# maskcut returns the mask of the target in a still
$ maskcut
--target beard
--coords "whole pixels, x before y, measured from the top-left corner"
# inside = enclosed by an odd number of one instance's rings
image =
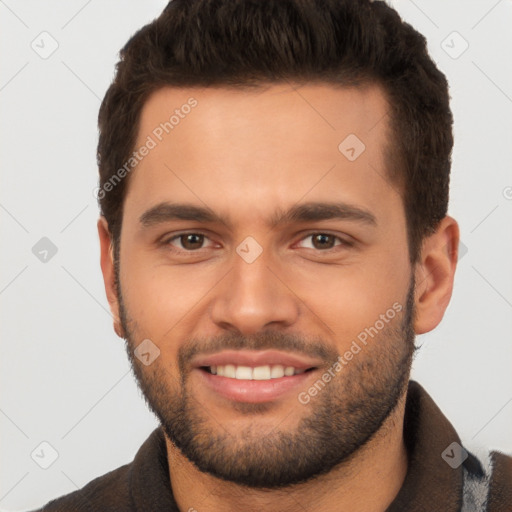
[[[224,428],[193,395],[189,379],[192,357],[197,354],[213,353],[224,349],[239,350],[277,349],[321,358],[325,363],[325,369],[332,368],[340,355],[324,341],[276,331],[265,331],[247,337],[231,332],[215,338],[187,340],[179,349],[177,363],[179,375],[171,374],[158,357],[150,366],[145,366],[133,355],[138,341],[142,339],[135,319],[131,318],[123,302],[119,280],[117,284],[121,323],[124,330],[127,352],[140,389],[150,410],[156,415],[168,439],[201,471],[221,479],[251,488],[276,489],[306,482],[350,461],[380,429],[397,406],[407,389],[414,349],[414,280],[412,276],[407,296],[405,308],[363,347],[306,405],[299,400],[291,406],[292,412],[301,414],[295,428],[281,429],[277,420],[271,429],[263,429],[258,421],[263,413],[280,406],[272,402],[256,404],[233,402],[231,407],[242,416],[255,418],[253,424],[242,428]]]

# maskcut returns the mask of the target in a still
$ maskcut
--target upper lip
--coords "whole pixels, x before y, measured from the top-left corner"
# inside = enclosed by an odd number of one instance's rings
[[[240,366],[247,366],[251,367],[279,365],[286,367],[291,367],[304,370],[320,366],[321,362],[301,355],[273,350],[258,351],[240,350],[230,350],[208,355],[196,357],[193,362],[193,366],[199,368],[199,367],[222,366],[229,364]]]

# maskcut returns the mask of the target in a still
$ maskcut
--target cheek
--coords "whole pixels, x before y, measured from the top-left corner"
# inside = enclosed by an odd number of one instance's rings
[[[123,264],[121,271],[121,279],[123,290],[123,298],[126,308],[132,319],[136,321],[139,331],[149,338],[161,339],[177,324],[186,323],[186,318],[202,307],[202,301],[218,280],[219,270],[213,267],[190,265],[173,266],[162,264],[155,264],[154,259],[142,254],[136,255],[135,251],[125,251],[129,254]]]
[[[364,261],[353,262],[349,265],[320,265],[296,268],[289,272],[285,281],[293,291],[304,303],[303,310],[308,322],[317,323],[320,330],[324,332],[328,329],[325,335],[337,339],[338,350],[344,349],[363,330],[371,326],[395,304],[395,309],[399,307],[396,303],[404,307],[409,281],[409,275],[407,271],[408,260],[391,253],[386,256],[384,248],[375,249],[373,254],[368,254]]]

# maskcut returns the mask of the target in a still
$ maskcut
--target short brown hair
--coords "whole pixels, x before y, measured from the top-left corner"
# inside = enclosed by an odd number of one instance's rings
[[[322,83],[343,86],[374,84],[381,86],[388,100],[391,131],[387,151],[387,178],[401,190],[407,224],[410,261],[417,262],[423,238],[433,233],[447,211],[452,144],[452,124],[447,81],[428,55],[425,38],[402,20],[396,12],[384,2],[367,0],[172,0],[159,17],[132,36],[121,51],[115,77],[104,98],[99,113],[99,139],[97,155],[101,190],[130,157],[134,149],[142,107],[152,92],[164,86],[189,87],[225,86],[242,88],[281,82]],[[99,196],[100,208],[108,223],[113,242],[118,246],[122,223],[123,203],[128,175]]]

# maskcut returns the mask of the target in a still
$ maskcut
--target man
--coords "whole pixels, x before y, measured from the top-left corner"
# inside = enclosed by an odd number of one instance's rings
[[[441,321],[451,296],[459,242],[458,224],[447,215],[452,127],[446,80],[427,55],[425,40],[383,2],[344,0],[215,0],[173,0],[158,19],[135,34],[122,51],[115,78],[104,99],[99,116],[100,221],[101,266],[117,335],[126,340],[128,356],[146,401],[161,423],[140,449],[133,462],[92,481],[82,489],[49,503],[43,510],[190,511],[493,511],[512,511],[512,458],[496,452],[480,459],[467,450],[448,421],[420,385],[409,380],[415,335],[432,331]]]

